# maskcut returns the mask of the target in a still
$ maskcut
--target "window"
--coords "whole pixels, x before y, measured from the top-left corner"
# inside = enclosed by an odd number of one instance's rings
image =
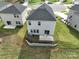
[[[31,25],[31,22],[29,22],[29,25]]]
[[[20,21],[16,21],[16,24],[20,24]]]
[[[19,15],[15,14],[14,15],[15,18],[19,18]]]
[[[39,23],[38,21],[38,25],[41,25],[40,21]]]
[[[30,32],[33,33],[33,30],[31,28]]]
[[[39,30],[37,30],[37,33],[39,33]]]
[[[77,26],[78,25],[73,26],[76,28]]]
[[[7,21],[7,24],[10,25],[11,25],[11,21]]]
[[[73,18],[71,17],[73,16],[69,16],[69,19]]]
[[[45,30],[45,34],[49,35],[50,30],[49,32],[49,30]]]
[[[36,33],[36,30],[34,30],[34,33]]]
[[[18,18],[19,18],[18,14],[17,17]]]

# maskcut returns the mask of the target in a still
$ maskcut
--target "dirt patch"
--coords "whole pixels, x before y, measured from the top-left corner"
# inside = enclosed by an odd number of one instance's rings
[[[4,41],[2,40],[4,39],[0,38],[0,44]]]

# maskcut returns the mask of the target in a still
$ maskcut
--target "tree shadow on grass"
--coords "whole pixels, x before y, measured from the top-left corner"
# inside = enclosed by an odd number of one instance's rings
[[[68,28],[70,33],[74,36],[79,40],[79,32],[77,31],[73,28],[67,25]]]
[[[51,49],[47,47],[36,47],[30,46],[25,42],[25,38],[24,40],[24,44],[22,45],[20,53],[18,59],[50,59],[50,53]]]

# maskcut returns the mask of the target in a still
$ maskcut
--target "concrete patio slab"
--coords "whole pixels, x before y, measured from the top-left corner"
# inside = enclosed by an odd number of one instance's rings
[[[53,36],[44,35],[40,35],[39,38],[39,40],[44,41],[54,41]]]
[[[7,29],[15,29],[16,27],[17,26],[7,25],[2,28]]]
[[[27,41],[28,45],[33,46],[44,46],[55,47],[58,45],[56,44],[50,44],[38,43],[31,43],[26,40],[26,43]]]

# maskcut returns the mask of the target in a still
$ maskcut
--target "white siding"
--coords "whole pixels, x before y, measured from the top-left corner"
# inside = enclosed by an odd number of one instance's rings
[[[45,35],[44,32],[45,30],[49,30],[50,31],[49,35],[53,35],[54,33],[54,32],[56,21],[33,21],[35,20],[29,22],[31,22],[31,25],[28,24],[29,21],[27,21],[27,23],[28,33],[31,34],[44,35]],[[38,29],[39,31],[39,33],[31,33],[30,29],[31,30],[32,29]],[[39,27],[38,22],[42,23],[41,24]]]
[[[12,25],[14,26],[18,25],[16,23],[16,21],[20,21],[21,25],[20,23],[21,26],[23,24],[21,15],[17,14],[19,15],[19,18],[14,18],[14,14],[0,14],[1,17],[5,25],[7,25],[6,21],[11,21]]]
[[[69,16],[72,15],[72,20],[68,19],[69,23],[70,21],[69,25],[78,31],[79,31],[79,13],[73,10],[69,13]],[[76,28],[75,26],[76,24]]]
[[[27,12],[27,7],[24,12],[22,13],[22,17],[23,25],[26,21],[26,19],[28,15]]]
[[[69,17],[72,15],[73,16],[74,15],[74,11],[72,10],[70,10],[68,15],[67,20],[70,21]]]
[[[79,14],[75,15],[77,14],[74,14],[71,21],[70,22],[70,26],[71,26],[75,29],[79,31]],[[76,27],[74,26],[77,25]]]

